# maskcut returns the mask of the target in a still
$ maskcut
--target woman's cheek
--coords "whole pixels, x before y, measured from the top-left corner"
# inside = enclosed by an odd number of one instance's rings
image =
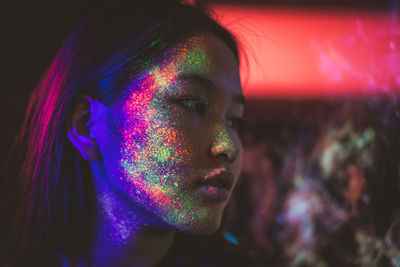
[[[179,130],[171,117],[165,114],[172,114],[167,112],[162,112],[154,108],[150,108],[146,113],[147,115],[143,116],[144,120],[138,121],[134,124],[127,123],[122,131],[121,164],[123,175],[127,183],[128,189],[138,200],[143,201],[146,199],[150,202],[160,202],[172,204],[173,199],[178,198],[182,186],[188,183],[186,180],[192,152],[192,148],[184,134]],[[127,118],[125,121],[131,121]]]

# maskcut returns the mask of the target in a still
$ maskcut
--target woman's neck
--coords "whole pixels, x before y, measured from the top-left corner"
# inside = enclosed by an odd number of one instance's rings
[[[90,262],[92,266],[141,266],[145,267],[157,265],[166,254],[172,243],[174,236],[174,232],[168,229],[157,225],[154,219],[138,208],[133,204],[123,199],[106,184],[96,183],[98,209],[97,210],[97,220],[94,240],[91,247],[90,254]]]

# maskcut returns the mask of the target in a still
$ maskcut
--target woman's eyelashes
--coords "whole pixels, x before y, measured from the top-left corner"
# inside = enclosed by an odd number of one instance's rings
[[[180,99],[176,101],[179,105],[191,111],[199,114],[203,116],[206,114],[207,108],[208,103],[207,103],[202,100],[198,98],[183,98],[185,99]]]
[[[228,120],[228,126],[232,128],[237,130],[238,129],[240,128],[243,122],[243,119],[241,118],[232,118]]]
[[[200,115],[204,117],[206,114],[208,109],[209,104],[203,100],[197,97],[192,97],[188,98],[176,99],[172,101],[190,112],[193,112]],[[239,117],[232,117],[227,120],[227,126],[236,130],[242,125],[243,119]]]

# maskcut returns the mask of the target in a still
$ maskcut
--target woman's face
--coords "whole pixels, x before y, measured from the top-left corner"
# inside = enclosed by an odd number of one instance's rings
[[[171,49],[163,61],[139,75],[128,89],[126,96],[107,112],[107,126],[102,131],[102,138],[98,140],[99,147],[109,185],[122,198],[135,205],[162,225],[179,231],[197,234],[213,233],[219,226],[224,208],[240,173],[242,161],[242,146],[236,128],[238,122],[243,115],[243,100],[237,61],[229,48],[218,38],[210,33],[190,38]]]

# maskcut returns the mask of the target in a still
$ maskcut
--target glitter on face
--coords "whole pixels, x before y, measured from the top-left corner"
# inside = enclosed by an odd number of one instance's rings
[[[216,155],[220,153],[220,151],[232,151],[236,145],[233,140],[226,131],[224,127],[222,125],[218,124],[216,126],[217,131],[216,132],[217,137],[213,139],[215,140],[219,140],[218,144],[216,146],[212,146],[211,151],[212,154]],[[227,156],[232,157],[232,154]]]
[[[187,88],[179,75],[183,73],[203,73],[210,72],[212,67],[212,58],[209,53],[204,36],[195,36],[177,46],[167,53],[165,60],[141,74],[131,85],[129,91],[113,119],[120,122],[118,132],[120,136],[119,149],[119,179],[131,199],[166,224],[184,230],[197,222],[210,220],[212,214],[223,209],[224,204],[219,206],[217,210],[214,206],[204,204],[204,199],[193,189],[195,182],[202,170],[193,169],[193,160],[199,152],[198,145],[194,145],[195,140],[183,128],[184,112],[171,103],[171,99],[176,99],[186,94]],[[216,138],[222,140],[218,143],[217,150],[235,145],[222,126],[216,125]]]

